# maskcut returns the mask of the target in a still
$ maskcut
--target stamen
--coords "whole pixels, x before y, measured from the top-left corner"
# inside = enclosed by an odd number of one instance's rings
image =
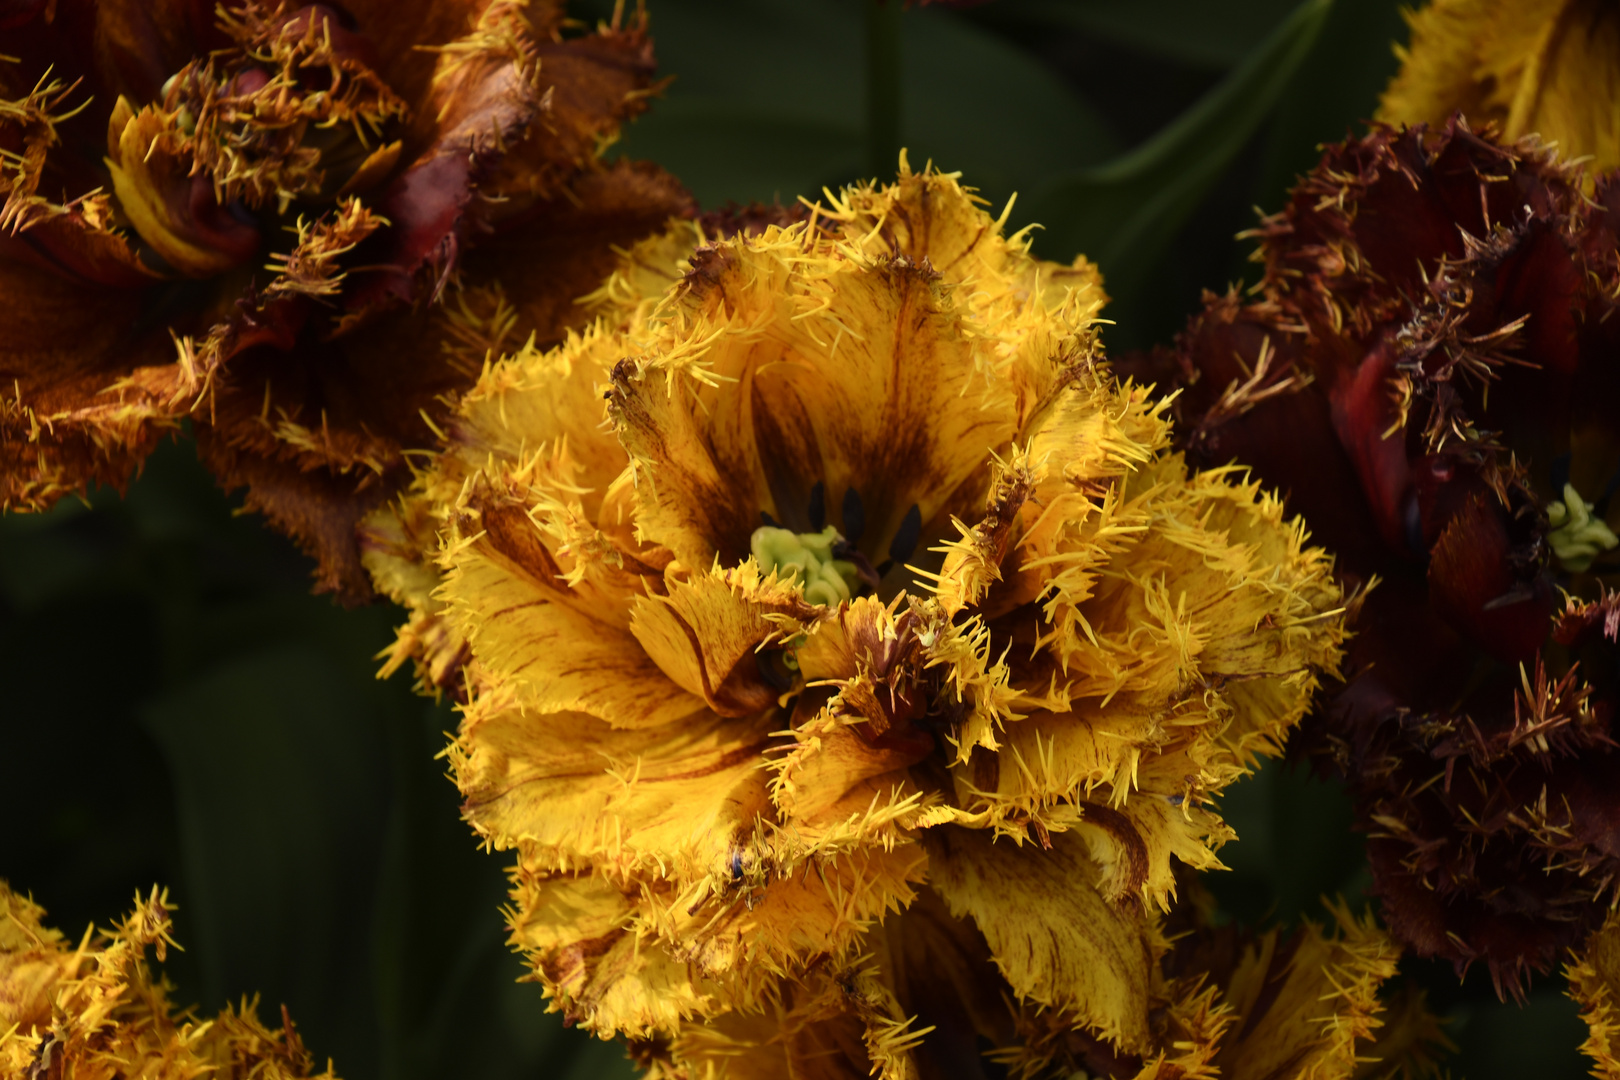
[[[914,502],[907,511],[888,549],[890,560],[895,563],[903,564],[910,559],[920,538],[921,524],[920,507]]]
[[[762,526],[753,532],[750,541],[751,552],[764,572],[796,577],[801,584],[806,602],[832,607],[849,600],[862,579],[855,563],[834,557],[834,547],[843,541],[835,528],[829,526],[816,533],[797,533],[770,526]]]
[[[825,504],[825,490],[822,481],[817,481],[811,490],[809,499],[808,514],[812,530],[821,531],[826,525]]]
[[[1566,482],[1563,487],[1564,500],[1548,502],[1546,509],[1549,522],[1553,527],[1547,538],[1554,553],[1566,569],[1578,573],[1587,569],[1597,555],[1620,546],[1620,539],[1603,521],[1592,516],[1593,504],[1585,503],[1572,484]]]

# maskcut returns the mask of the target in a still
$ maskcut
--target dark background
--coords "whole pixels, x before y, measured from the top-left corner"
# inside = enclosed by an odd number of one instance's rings
[[[179,1000],[207,1011],[259,992],[267,1020],[286,1002],[312,1049],[350,1079],[630,1076],[620,1050],[563,1028],[502,942],[503,857],[477,851],[438,759],[454,712],[412,694],[407,672],[384,683],[372,677],[399,613],[387,605],[347,612],[307,593],[307,562],[216,489],[184,440],[162,447],[124,498],[105,490],[42,515],[0,517],[0,674],[5,690],[0,768],[0,876],[37,898],[70,937],[127,911],[135,890],[169,885],[183,951],[164,965]],[[1100,261],[1112,297],[1105,341],[1113,352],[1169,341],[1208,288],[1253,278],[1238,232],[1281,203],[1291,179],[1374,108],[1405,27],[1390,0],[1001,0],[969,9],[870,9],[857,0],[649,0],[662,70],[676,80],[612,152],[656,160],[682,178],[703,202],[791,200],[866,175],[892,176],[896,143],[977,185],[996,211],[1015,190],[1014,226],[1041,220],[1037,252],[1066,261],[1080,250]],[[1251,923],[1319,916],[1324,893],[1363,902],[1368,879],[1346,801],[1331,787],[1275,764],[1229,791],[1223,810],[1242,838],[1221,852],[1232,872],[1206,877],[1227,915]],[[1541,979],[1524,1009],[1498,1003],[1482,970],[1460,985],[1448,969],[1408,959],[1402,970],[1425,985],[1460,1048],[1452,1073],[1472,1077],[1580,1077],[1582,1028],[1558,978]],[[899,38],[871,67],[866,41]],[[605,1],[570,9],[589,21],[611,12]]]

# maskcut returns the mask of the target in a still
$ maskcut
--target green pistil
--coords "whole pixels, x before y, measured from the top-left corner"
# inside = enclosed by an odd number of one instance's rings
[[[1552,530],[1547,537],[1553,551],[1564,567],[1573,572],[1585,571],[1597,555],[1620,545],[1620,540],[1604,521],[1591,517],[1592,504],[1585,503],[1571,483],[1564,486],[1564,500],[1548,502],[1546,510]]]
[[[776,572],[783,577],[792,574],[798,578],[807,602],[832,607],[850,599],[861,578],[854,563],[833,557],[833,547],[843,539],[831,525],[817,533],[796,533],[779,527],[763,526],[753,532],[750,542],[751,551],[763,572]]]

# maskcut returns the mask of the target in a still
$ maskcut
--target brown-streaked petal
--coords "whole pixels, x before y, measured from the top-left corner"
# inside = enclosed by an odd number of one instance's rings
[[[913,1017],[912,1028],[922,1034],[912,1052],[922,1076],[950,1075],[950,1069],[968,1067],[968,1063],[1015,1043],[1016,1006],[1010,1001],[1006,985],[996,968],[988,944],[972,920],[952,917],[943,899],[931,888],[923,887],[909,907],[884,921],[881,932],[873,934],[872,947],[886,983],[890,984],[905,1015]],[[984,1075],[994,1075],[992,1064]]]
[[[911,901],[927,860],[916,844],[854,852],[843,858],[819,858],[803,864],[772,865],[768,850],[746,843],[737,847],[712,881],[672,879],[650,861],[638,871],[627,864],[599,863],[592,873],[581,867],[559,871],[555,852],[523,840],[514,881],[514,937],[570,1017],[585,1020],[599,1035],[669,1033],[677,1019],[697,1006],[705,1017],[727,1010],[756,1011],[831,967],[845,968],[860,955],[857,946],[880,919]],[[671,988],[665,1001],[640,1001],[659,984]]]
[[[1224,999],[1237,1015],[1215,1061],[1222,1074],[1237,1080],[1260,1080],[1272,1077],[1350,1077],[1356,1072],[1358,1043],[1369,1042],[1380,1024],[1378,989],[1394,974],[1399,948],[1369,916],[1359,920],[1342,907],[1333,910],[1337,931],[1330,934],[1308,920],[1287,940],[1272,930],[1246,946],[1230,973],[1215,975],[1222,982]]]
[[[842,965],[785,987],[779,998],[757,1011],[728,1013],[706,1024],[685,1026],[669,1044],[648,1048],[648,1061],[657,1069],[667,1065],[678,1071],[667,1075],[722,1075],[730,1080],[773,1080],[785,1076],[798,1080],[920,1080],[908,1052],[920,1036],[914,1020],[901,1011],[890,989],[870,969]]]
[[[628,629],[590,615],[590,598],[578,596],[549,575],[555,572],[541,561],[544,551],[539,542],[502,551],[494,534],[457,552],[441,595],[450,605],[450,619],[476,652],[481,666],[514,688],[522,705],[541,712],[576,711],[588,713],[617,728],[657,727],[705,709],[703,699],[682,689],[663,672]],[[519,510],[508,511],[513,536],[534,532],[535,526]],[[604,617],[617,618],[618,612],[606,611]]]
[[[615,374],[612,408],[621,439],[649,476],[641,517],[646,534],[667,545],[689,566],[741,562],[761,509],[792,528],[808,525],[804,510],[815,483],[822,483],[830,523],[854,531],[842,516],[851,490],[866,509],[861,545],[884,551],[914,503],[925,523],[1012,433],[1013,411],[1003,388],[976,378],[976,357],[934,274],[907,262],[866,268],[818,251],[814,271],[804,265],[807,232],[795,231],[766,242],[700,250],[673,308],[658,351],[669,358],[652,365],[624,364]],[[761,336],[728,332],[733,321],[772,326]]]
[[[803,600],[801,589],[791,580],[760,574],[757,564],[751,561],[729,570],[716,567],[708,573],[669,582],[666,595],[638,597],[633,603],[630,630],[641,647],[667,676],[689,694],[697,695],[722,716],[737,717],[754,715],[775,705],[784,688],[768,679],[761,668],[761,650],[770,643],[788,640],[818,613]]]
[[[636,886],[621,887],[591,873],[535,872],[520,869],[515,884],[519,904],[510,912],[510,944],[525,954],[554,1005],[563,1011],[565,1020],[607,1037],[617,1032],[631,1038],[645,1038],[675,1031],[682,1020],[709,1010],[717,988],[695,975],[688,965],[642,939],[645,931],[636,926]]]
[[[927,833],[931,882],[957,918],[971,917],[985,936],[996,964],[1016,995],[1066,1014],[1129,1052],[1149,1052],[1153,1046],[1148,1011],[1153,972],[1163,947],[1153,916],[1139,903],[1108,904],[1095,886],[1099,873],[1079,837],[1053,835],[1049,851],[1029,842],[1021,846],[985,831],[946,827]]]

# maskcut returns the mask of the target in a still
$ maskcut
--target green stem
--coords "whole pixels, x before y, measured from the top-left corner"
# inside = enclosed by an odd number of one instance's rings
[[[901,147],[901,36],[902,0],[868,0],[867,23],[867,168],[870,175],[881,182],[894,176]]]

